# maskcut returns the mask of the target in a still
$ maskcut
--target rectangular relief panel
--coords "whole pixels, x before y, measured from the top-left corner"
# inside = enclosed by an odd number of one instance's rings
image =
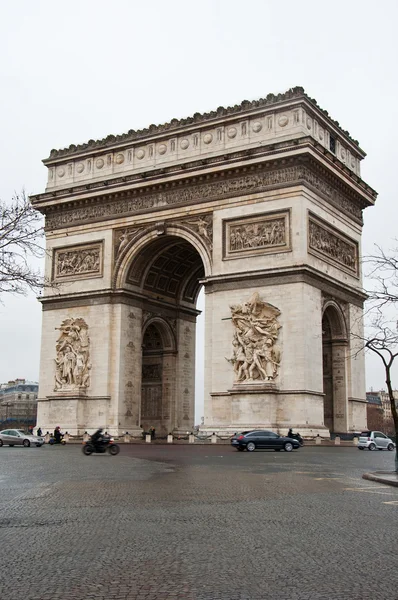
[[[308,252],[358,277],[358,243],[310,212],[308,215]]]
[[[93,243],[76,245],[53,249],[52,273],[52,277],[54,281],[76,280],[103,276],[103,241]]]
[[[223,259],[232,259],[255,255],[261,255],[267,253],[277,253],[291,250],[290,221],[290,210],[273,212],[237,219],[223,220]]]

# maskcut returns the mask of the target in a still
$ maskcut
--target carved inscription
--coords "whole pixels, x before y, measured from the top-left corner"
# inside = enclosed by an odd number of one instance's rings
[[[274,186],[295,184],[303,182],[309,184],[323,195],[333,204],[360,222],[362,222],[362,214],[361,207],[352,199],[338,189],[336,185],[331,184],[305,165],[296,165],[269,171],[259,171],[226,179],[194,184],[189,182],[174,189],[142,193],[138,196],[134,196],[134,190],[131,197],[104,202],[97,202],[91,205],[55,213],[48,213],[46,217],[46,229],[52,229],[79,224],[85,222],[133,214],[147,210],[180,204],[187,204],[207,200],[238,196],[242,194],[257,193]]]
[[[268,215],[263,215],[253,218],[248,218],[224,222],[224,258],[229,258],[240,257],[244,255],[262,254],[266,252],[276,252],[290,249],[289,230],[289,212]]]
[[[350,240],[326,224],[322,225],[319,221],[309,217],[309,232],[308,241],[309,249],[315,253],[334,262],[355,274],[358,272],[358,246],[356,242]]]
[[[161,413],[162,397],[162,389],[161,385],[157,385],[143,386],[141,394],[142,394],[141,405],[141,419],[161,419],[162,415]]]
[[[53,262],[54,268],[53,276],[54,280],[75,279],[91,277],[102,276],[102,243],[93,244],[75,247],[59,248],[54,250],[54,258]]]

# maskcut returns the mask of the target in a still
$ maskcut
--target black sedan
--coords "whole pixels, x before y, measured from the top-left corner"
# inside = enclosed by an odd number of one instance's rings
[[[265,430],[255,430],[253,431],[247,431],[237,434],[231,439],[231,443],[238,451],[242,451],[245,449],[250,452],[254,451],[256,448],[267,449],[272,449],[276,451],[285,450],[286,452],[290,452],[294,449],[298,449],[300,446],[297,440],[287,437],[281,436],[274,432]]]

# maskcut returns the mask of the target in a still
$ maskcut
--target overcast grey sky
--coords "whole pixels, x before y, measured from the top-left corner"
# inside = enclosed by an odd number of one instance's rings
[[[144,2],[133,0],[12,0],[0,0],[0,71],[1,159],[0,197],[5,201],[24,187],[29,194],[44,191],[47,171],[41,162],[51,150],[162,122],[265,96],[299,85],[348,130],[368,154],[362,165],[362,177],[380,193],[376,207],[366,210],[363,245],[364,252],[370,252],[374,242],[390,247],[397,234],[396,153],[395,149],[398,130],[396,111],[397,83],[397,2],[393,0],[360,0],[324,2],[317,0],[212,0],[155,0]],[[32,295],[26,298],[7,297],[0,309],[0,382],[16,377],[38,379],[41,315],[41,307]],[[382,370],[375,360],[367,360],[367,385],[378,389],[384,382]],[[197,422],[203,413],[199,402]]]

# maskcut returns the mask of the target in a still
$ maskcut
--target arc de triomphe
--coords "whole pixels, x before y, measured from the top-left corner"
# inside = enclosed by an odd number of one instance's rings
[[[102,425],[115,434],[127,431],[135,436],[152,426],[161,434],[191,431],[194,421],[196,300],[202,285],[205,291],[205,431],[231,432],[261,426],[284,432],[291,426],[308,435],[355,431],[366,428],[364,356],[357,352],[356,332],[360,332],[364,295],[361,288],[360,251],[363,209],[375,203],[376,194],[360,177],[360,163],[365,154],[347,132],[298,87],[283,94],[236,106],[144,129],[52,152],[44,162],[48,169],[47,191],[32,197],[33,205],[46,216],[47,257],[45,274],[57,284],[44,294],[38,422],[45,431],[59,425],[75,435]]]

